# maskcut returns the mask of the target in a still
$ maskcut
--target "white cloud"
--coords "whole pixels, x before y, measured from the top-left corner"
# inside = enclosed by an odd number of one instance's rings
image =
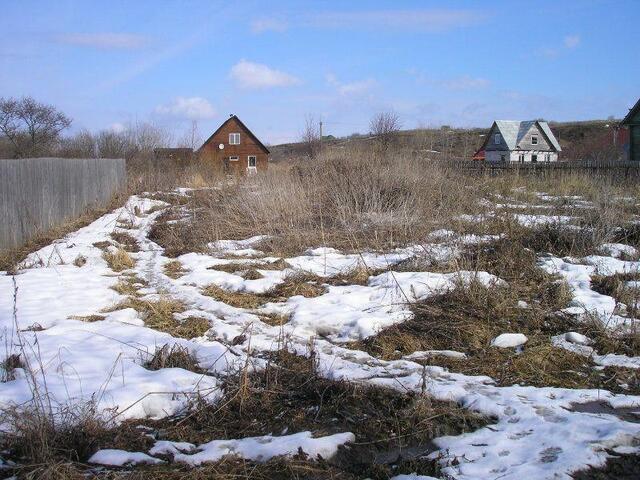
[[[327,83],[333,87],[335,87],[339,94],[343,96],[354,96],[363,94],[367,92],[376,85],[376,81],[374,79],[370,78],[363,80],[346,83],[340,82],[334,74],[327,74],[326,77]]]
[[[333,12],[323,13],[311,16],[307,22],[312,26],[330,28],[373,28],[386,30],[390,28],[408,30],[417,30],[431,32],[440,32],[456,28],[465,27],[480,23],[487,18],[487,14],[481,11],[471,10],[437,9],[419,9],[415,10],[389,10],[367,11]]]
[[[141,48],[145,46],[149,43],[149,38],[141,35],[126,33],[118,33],[105,32],[101,33],[73,33],[61,35],[56,38],[58,42],[71,45],[103,49],[123,49],[128,50]]]
[[[559,57],[560,55],[576,48],[580,45],[581,41],[581,37],[578,35],[568,35],[563,38],[562,46],[554,47],[546,47],[538,49],[536,53],[539,56],[545,57],[553,59]]]
[[[155,112],[159,114],[182,118],[186,118],[192,120],[202,120],[214,118],[216,114],[215,109],[207,99],[200,97],[178,97],[168,104],[156,106]]]
[[[579,35],[569,35],[564,38],[564,43],[565,47],[569,49],[573,49],[577,47],[580,43],[581,39]]]
[[[236,83],[239,87],[249,89],[260,89],[291,86],[300,83],[299,79],[291,75],[281,71],[273,69],[266,65],[250,62],[243,59],[231,68],[230,76]]]
[[[253,20],[250,25],[251,26],[251,30],[254,34],[258,34],[263,33],[268,31],[281,32],[285,31],[288,27],[288,24],[285,20],[277,18],[262,18]]]
[[[442,81],[441,84],[447,89],[456,91],[463,90],[480,89],[488,87],[490,85],[490,81],[484,78],[476,78],[465,75],[460,77],[450,79]]]

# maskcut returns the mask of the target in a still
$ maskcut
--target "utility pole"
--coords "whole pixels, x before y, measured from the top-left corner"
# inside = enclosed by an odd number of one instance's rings
[[[323,123],[320,119],[319,124],[319,139],[320,151],[322,151],[322,146],[323,128]]]

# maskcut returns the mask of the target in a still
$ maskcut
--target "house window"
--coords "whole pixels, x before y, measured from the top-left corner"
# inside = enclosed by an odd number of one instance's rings
[[[537,145],[538,143],[538,136],[534,135],[532,135],[531,140],[531,144],[533,145]]]
[[[537,161],[537,156],[536,154],[532,154],[531,157],[531,162],[536,163]]]
[[[494,144],[496,144],[497,145],[501,143],[501,135],[498,133],[497,132],[494,136]]]
[[[231,161],[238,161],[239,159],[239,157],[237,156],[230,156],[229,159]]]
[[[519,154],[519,161],[520,163],[524,163],[525,159],[525,155],[523,154]]]
[[[239,145],[240,143],[240,133],[230,133],[229,136],[229,144],[232,145]]]
[[[549,154],[545,154],[545,162],[547,162],[547,164],[550,160],[550,156]]]
[[[501,155],[501,162],[505,163],[506,161],[506,155]]]
[[[256,156],[248,156],[248,167],[251,168],[255,168],[256,166]]]

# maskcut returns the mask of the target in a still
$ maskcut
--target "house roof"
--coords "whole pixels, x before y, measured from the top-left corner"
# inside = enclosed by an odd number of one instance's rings
[[[621,125],[626,125],[630,124],[638,111],[640,111],[640,98],[635,104],[629,111],[622,121],[621,120]]]
[[[546,121],[538,121],[534,120],[528,121],[497,120],[495,123],[501,134],[505,142],[510,150],[517,150],[520,142],[524,137],[528,130],[535,124],[537,124],[540,130],[545,136],[554,149],[561,152],[561,148],[558,142]]]
[[[235,119],[248,133],[252,137],[256,143],[258,145],[268,154],[270,153],[269,149],[256,137],[253,133],[236,115],[232,114],[225,122],[223,122],[203,144],[197,151],[198,152],[214,138],[215,136],[226,124]]]

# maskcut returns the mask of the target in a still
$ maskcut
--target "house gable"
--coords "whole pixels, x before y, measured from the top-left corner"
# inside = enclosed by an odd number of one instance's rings
[[[483,145],[479,150],[492,151],[508,151],[509,147],[505,138],[502,132],[496,122],[494,122],[487,136]],[[496,144],[495,141],[495,135],[500,133],[500,142]]]
[[[248,141],[253,144],[263,152],[261,153],[269,154],[270,152],[267,148],[246,126],[237,116],[233,115],[223,123],[203,144],[198,151],[198,153],[208,148],[213,148],[219,144],[227,145],[229,142],[228,133],[232,130],[236,133],[241,133],[241,143]]]
[[[623,125],[640,125],[640,98],[633,107],[629,111],[621,123]]]
[[[521,128],[519,132],[516,147],[519,150],[530,150],[551,151],[552,149],[548,141],[545,133],[543,133],[537,122],[522,122]],[[533,141],[534,136],[538,141],[534,145]]]

